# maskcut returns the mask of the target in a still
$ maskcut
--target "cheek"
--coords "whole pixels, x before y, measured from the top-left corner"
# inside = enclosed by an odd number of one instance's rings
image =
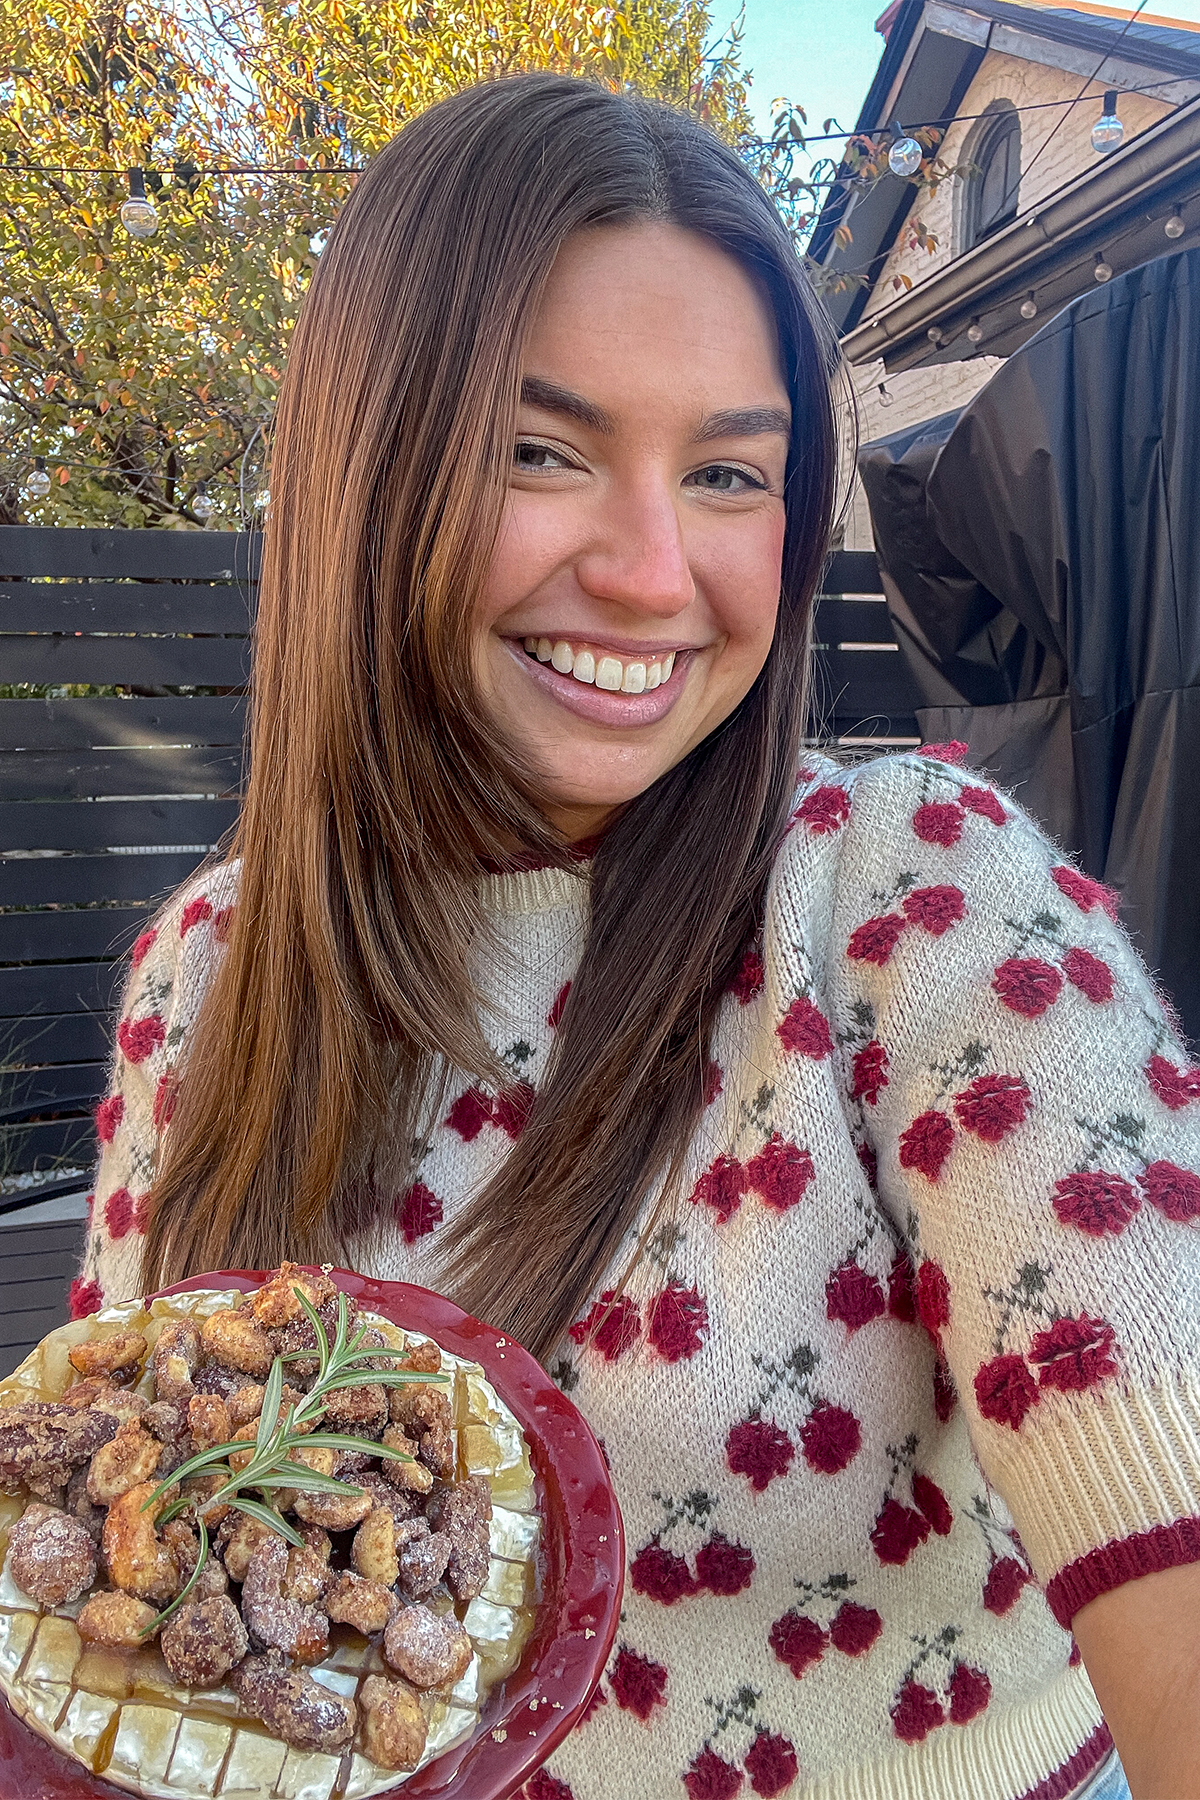
[[[711,546],[706,583],[719,624],[729,638],[730,646],[765,657],[774,629],[778,608],[786,517],[782,506],[753,520],[752,527],[727,536]]]

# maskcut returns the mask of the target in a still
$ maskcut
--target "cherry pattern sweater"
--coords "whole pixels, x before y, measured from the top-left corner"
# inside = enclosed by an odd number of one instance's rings
[[[1111,1744],[1068,1628],[1080,1605],[1128,1579],[1200,1556],[1200,1078],[1100,884],[1080,874],[1010,799],[935,756],[896,755],[850,769],[816,758],[804,770],[770,887],[764,930],[722,1005],[685,1196],[616,1302],[604,1284],[549,1363],[604,1443],[627,1527],[627,1589],[614,1651],[586,1716],[523,1791],[524,1800],[728,1800],[736,1794],[838,1800],[1058,1800],[1083,1782]],[[498,1093],[460,1079],[415,1180],[397,1199],[385,1248],[360,1251],[366,1273],[438,1286],[442,1229],[503,1156],[531,1105],[587,929],[587,867],[484,878],[487,903],[512,961],[477,971],[497,1018],[488,1030],[512,1077]],[[85,1264],[73,1295],[80,1313],[139,1291],[141,1210],[171,1113],[171,1078],[236,903],[235,864],[186,887],[134,948],[109,1095],[97,1113],[102,1150]]]

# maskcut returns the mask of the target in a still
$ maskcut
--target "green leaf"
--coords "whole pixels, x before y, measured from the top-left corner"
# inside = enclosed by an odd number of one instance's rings
[[[267,1489],[280,1489],[295,1488],[301,1491],[325,1492],[339,1495],[354,1496],[362,1495],[362,1489],[338,1480],[300,1464],[289,1464],[254,1483],[256,1487]]]
[[[356,1451],[367,1450],[371,1456],[379,1456],[410,1462],[416,1460],[407,1453],[373,1440],[366,1440],[343,1434],[315,1432],[307,1435],[298,1435],[295,1441],[296,1446],[323,1447]]]
[[[282,1397],[283,1379],[283,1364],[277,1357],[273,1362],[265,1387],[258,1429],[256,1437],[256,1451],[260,1454],[266,1449],[277,1421]]]
[[[415,1371],[349,1370],[329,1377],[320,1387],[320,1393],[326,1393],[340,1389],[369,1385],[400,1386],[417,1383],[447,1382],[450,1378],[447,1374],[427,1375]],[[307,1398],[311,1400],[318,1391],[315,1386]]]
[[[337,1327],[333,1355],[335,1360],[339,1359],[345,1352],[349,1321],[348,1300],[344,1291],[339,1290],[337,1310]]]
[[[261,1503],[239,1496],[229,1501],[230,1505],[273,1530],[295,1547],[303,1547],[304,1541],[300,1535],[279,1512]]]
[[[306,1296],[298,1287],[294,1287],[293,1292],[299,1301],[315,1331],[320,1358],[318,1381],[322,1380],[330,1363],[330,1348],[324,1326],[318,1314]]]
[[[171,1487],[193,1475],[215,1473],[227,1479],[231,1472],[222,1459],[236,1451],[245,1451],[249,1446],[245,1439],[211,1447],[188,1460],[157,1486],[152,1493],[142,1504],[139,1510],[143,1512],[149,1509],[158,1497]]]
[[[138,1633],[143,1638],[162,1624],[170,1615],[185,1602],[195,1587],[208,1556],[209,1541],[207,1532],[203,1519],[198,1519],[199,1548],[195,1565],[188,1580],[176,1598],[153,1620]]]

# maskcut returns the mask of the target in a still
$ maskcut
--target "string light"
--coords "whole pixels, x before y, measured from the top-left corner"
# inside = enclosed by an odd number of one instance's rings
[[[1030,290],[1020,306],[1019,311],[1022,318],[1029,321],[1037,317],[1038,309],[1034,291]]]
[[[1104,283],[1111,279],[1113,272],[1112,267],[1102,252],[1097,254],[1094,267],[1094,280],[1099,283]]]
[[[158,221],[157,211],[145,194],[144,173],[142,169],[130,169],[128,173],[129,197],[122,203],[119,216],[122,223],[131,236],[140,239],[147,239],[156,233]]]
[[[887,388],[884,382],[878,383],[879,402],[882,407],[890,407],[894,402],[894,397]]]
[[[983,328],[979,316],[974,316],[967,327],[966,335],[969,342],[976,346],[980,344],[984,335]]]
[[[44,499],[50,491],[51,480],[45,469],[45,458],[38,455],[35,459],[34,467],[25,484],[27,493],[34,499]]]
[[[1185,230],[1185,225],[1181,215],[1181,207],[1177,204],[1164,223],[1164,233],[1170,239],[1175,240],[1182,236]]]
[[[943,341],[943,333],[941,327],[935,324],[928,327],[926,335],[930,342],[936,347],[940,347]]]
[[[894,175],[904,178],[910,177],[917,172],[923,159],[922,149],[916,139],[904,132],[898,125],[894,125],[893,130],[896,135],[888,153],[888,167]]]
[[[203,523],[207,522],[214,512],[213,503],[208,498],[206,492],[206,482],[202,480],[197,483],[196,493],[192,505],[192,511],[195,517]]]
[[[1124,138],[1124,126],[1117,113],[1118,93],[1114,90],[1109,90],[1104,95],[1101,115],[1092,128],[1091,141],[1093,147],[1099,154],[1106,154],[1120,146]]]

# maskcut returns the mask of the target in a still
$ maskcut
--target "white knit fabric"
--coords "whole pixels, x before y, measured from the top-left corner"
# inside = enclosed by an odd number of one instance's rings
[[[714,1043],[709,1102],[691,1148],[688,1187],[619,1300],[597,1306],[548,1360],[605,1445],[626,1525],[629,1568],[615,1651],[591,1712],[526,1788],[530,1800],[725,1800],[736,1792],[843,1800],[1051,1800],[1074,1789],[1101,1752],[1099,1707],[1042,1590],[1065,1619],[1089,1597],[1145,1569],[1199,1558],[1200,1387],[1200,1088],[1141,963],[1105,910],[1108,894],[1079,875],[1012,801],[943,762],[907,754],[848,769],[812,759],[772,879],[763,940],[724,1003]],[[513,1074],[499,1096],[459,1081],[382,1251],[358,1252],[365,1273],[438,1287],[440,1230],[503,1157],[536,1087],[586,931],[587,870],[484,878],[487,903],[512,960],[479,969],[491,1040]],[[237,888],[234,867],[177,895],[131,973],[102,1136],[91,1237],[75,1299],[83,1310],[139,1291],[140,1199],[151,1183],[170,1067],[186,1043]]]

